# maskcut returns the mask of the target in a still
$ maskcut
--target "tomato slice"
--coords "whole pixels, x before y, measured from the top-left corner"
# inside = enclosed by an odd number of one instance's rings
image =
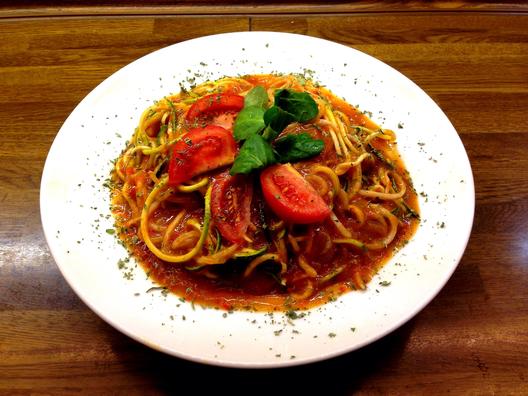
[[[210,125],[204,128],[193,129],[188,132],[173,146],[172,153],[169,164],[169,185],[175,186],[200,174],[233,163],[237,150],[237,146],[235,141],[231,132],[219,126],[214,125]]]
[[[244,107],[244,99],[242,96],[234,94],[220,93],[214,93],[216,94],[207,95],[199,99],[192,104],[186,115],[186,120],[190,123],[202,116],[210,115],[216,113],[239,112]]]
[[[237,114],[231,112],[229,113],[221,113],[217,115],[214,116],[211,121],[211,124],[214,125],[220,126],[228,130],[233,130],[233,127]]]
[[[250,223],[251,211],[251,205],[253,194],[253,187],[251,181],[247,176],[241,175],[237,175],[231,176],[228,172],[224,172],[215,179],[212,185],[211,198],[211,208],[214,223],[223,237],[227,240],[232,243],[242,244]]]
[[[279,217],[288,222],[303,224],[313,223],[322,221],[330,215],[331,210],[321,197],[309,183],[289,164],[279,164],[267,168],[261,173],[260,178],[263,195],[266,202],[270,207]]]

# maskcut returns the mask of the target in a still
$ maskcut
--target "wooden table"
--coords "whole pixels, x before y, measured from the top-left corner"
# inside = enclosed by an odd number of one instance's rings
[[[280,6],[241,3],[183,2],[156,1],[147,5],[129,0],[116,7],[102,1],[88,8],[77,1],[44,2],[24,1],[0,7],[0,394],[151,394],[180,393],[184,387],[200,393],[211,392],[313,394],[313,390],[330,394],[370,393],[374,394],[528,394],[528,6],[520,3],[411,3],[407,6],[393,2],[325,3],[290,2]],[[39,209],[39,183],[47,152],[60,126],[77,103],[104,78],[136,58],[170,44],[208,34],[249,30],[268,30],[300,33],[329,39],[357,48],[395,67],[421,86],[443,109],[457,129],[470,157],[476,182],[476,211],[472,236],[462,261],[446,287],[421,313],[397,331],[367,347],[329,361],[289,369],[249,371],[202,366],[158,353],[122,335],[97,317],[77,297],[63,279],[47,247],[41,227]]]

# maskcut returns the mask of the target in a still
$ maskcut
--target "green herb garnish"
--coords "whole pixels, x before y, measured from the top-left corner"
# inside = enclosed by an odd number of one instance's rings
[[[267,109],[268,99],[265,89],[258,85],[245,96],[244,107],[235,120],[234,129],[234,136],[236,140],[244,142],[230,172],[232,175],[240,173],[247,174],[254,170],[260,169],[278,162],[282,163],[302,160],[318,154],[324,149],[323,141],[312,138],[309,134],[289,135],[278,139],[273,148],[272,143],[281,132],[292,122],[307,122],[318,114],[317,102],[307,93],[284,89],[276,90],[274,97],[274,105]]]
[[[291,114],[295,120],[295,121],[303,123],[308,121],[315,117],[318,113],[318,107],[316,103],[308,93],[295,91],[287,89],[281,89],[276,91],[274,96],[275,100],[275,106]]]
[[[252,136],[257,134],[265,128],[264,117],[265,112],[264,108],[256,106],[249,106],[242,109],[238,115],[236,121],[234,125],[234,138],[238,141],[245,140]]]
[[[230,172],[232,175],[241,173],[244,174],[249,174],[251,171],[264,168],[277,162],[271,145],[260,135],[254,134],[244,142],[232,167]]]
[[[314,139],[307,133],[302,133],[300,134],[283,136],[275,141],[275,150],[279,155],[281,163],[289,162],[293,162],[314,156],[320,153],[324,148],[324,144],[322,140]]]

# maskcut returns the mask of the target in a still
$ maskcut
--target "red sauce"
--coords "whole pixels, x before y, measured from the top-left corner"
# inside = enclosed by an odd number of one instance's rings
[[[288,265],[288,270],[284,277],[289,287],[286,291],[272,274],[277,273],[277,264],[264,265],[256,270],[250,278],[244,278],[242,274],[245,267],[241,262],[235,261],[219,266],[218,279],[211,279],[194,273],[185,269],[184,265],[167,263],[158,258],[140,241],[133,245],[128,244],[133,256],[137,257],[150,278],[186,300],[196,303],[228,310],[233,309],[278,310],[301,309],[312,307],[331,300],[344,292],[356,289],[353,279],[358,271],[366,283],[391,256],[396,249],[404,244],[415,232],[417,222],[411,220],[401,223],[397,236],[386,249],[355,252],[351,249],[336,245],[330,250],[325,249],[328,239],[340,237],[329,219],[314,229],[312,247],[309,252],[303,251],[304,255],[317,272],[323,276],[331,274],[334,269],[344,267],[343,271],[323,284],[316,283],[311,298],[295,303],[289,295],[293,292],[301,292],[306,285],[306,278],[303,271],[295,264]],[[359,231],[358,236],[364,240],[373,240],[380,237],[375,228]],[[133,226],[129,231],[130,238],[138,234]],[[416,208],[416,199],[411,206]],[[348,223],[354,223],[351,218]]]
[[[418,222],[414,217],[400,218],[397,235],[385,249],[369,250],[356,249],[343,245],[329,243],[333,239],[342,237],[330,218],[318,225],[293,225],[293,234],[306,236],[305,240],[299,242],[301,253],[318,274],[316,280],[311,279],[313,290],[308,298],[291,297],[306,290],[308,279],[305,271],[293,260],[298,256],[289,250],[287,271],[282,276],[287,286],[282,285],[278,279],[279,265],[271,261],[258,266],[250,277],[244,277],[243,273],[249,259],[237,259],[222,265],[212,266],[208,275],[201,272],[188,270],[185,264],[173,264],[165,262],[156,257],[137,236],[137,225],[133,225],[120,235],[125,244],[142,265],[150,278],[186,300],[199,304],[226,309],[284,310],[309,308],[326,302],[347,291],[356,289],[362,282],[367,283],[378,270],[415,232]],[[351,232],[353,238],[366,242],[379,240],[386,232],[378,222],[368,220],[369,210],[366,199],[356,194],[350,202],[362,208],[368,219],[362,224],[349,212],[336,210],[336,214],[345,227]],[[267,240],[266,231],[261,228],[264,220],[268,227],[278,220],[269,210],[261,198],[259,184],[255,182],[251,216],[252,221],[257,227],[248,231],[248,235],[254,242],[253,246],[262,247],[268,246],[268,252],[277,252],[277,248]],[[289,126],[283,133],[297,133],[306,132],[325,142],[325,150],[316,158],[294,164],[295,168],[304,176],[312,165],[319,163],[332,167],[339,163],[330,135],[322,129],[309,125],[295,125]],[[332,106],[349,116],[354,124],[379,129],[374,123],[352,106],[340,99],[332,96]],[[418,214],[418,200],[400,158],[391,158],[397,173],[401,175],[406,187],[406,192],[402,199]],[[165,205],[154,212],[155,220],[161,224],[170,222],[181,209]],[[203,200],[198,194],[192,199],[192,193],[187,204],[191,211],[187,215],[203,220]],[[364,161],[362,165],[363,174],[367,177],[378,172],[379,161]],[[396,152],[386,140],[374,139],[371,146],[383,153]],[[124,206],[114,206],[114,213],[126,220],[130,214]],[[252,83],[263,83],[264,77],[247,78]],[[212,175],[221,173],[224,169],[216,170]]]

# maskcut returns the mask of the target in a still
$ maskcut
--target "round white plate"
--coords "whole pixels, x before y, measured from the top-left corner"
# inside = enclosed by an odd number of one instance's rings
[[[269,367],[295,365],[325,359],[354,350],[376,340],[397,328],[419,312],[442,288],[456,268],[469,238],[474,212],[474,185],[469,161],[457,133],[441,110],[418,86],[389,66],[359,51],[325,40],[299,35],[265,32],[242,32],[204,37],[176,44],[150,54],[126,66],[102,82],[75,108],[58,133],[48,155],[41,182],[41,215],[45,234],[52,253],[64,277],[83,301],[107,322],[129,336],[151,347],[179,357],[199,362],[235,367]],[[224,312],[184,303],[175,295],[161,293],[133,260],[126,262],[127,252],[107,230],[113,229],[108,190],[103,185],[111,170],[111,161],[117,157],[132,134],[142,111],[156,100],[185,86],[224,76],[270,72],[301,73],[309,75],[364,111],[370,111],[374,120],[397,133],[398,145],[419,194],[422,221],[415,236],[383,269],[372,281],[365,292],[350,292],[337,300],[293,318],[281,313]]]

